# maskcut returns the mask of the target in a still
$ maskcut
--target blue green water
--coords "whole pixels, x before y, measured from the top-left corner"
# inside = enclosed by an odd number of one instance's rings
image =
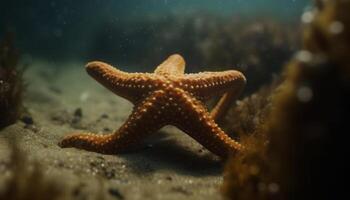
[[[109,60],[127,63],[136,59],[157,48],[161,48],[164,53],[177,52],[185,54],[191,58],[198,51],[182,45],[196,46],[204,41],[201,35],[210,34],[213,30],[203,31],[196,35],[186,22],[196,27],[199,21],[202,25],[226,23],[221,19],[238,20],[242,17],[248,17],[257,21],[263,18],[282,21],[298,21],[302,12],[311,2],[307,0],[105,0],[101,1],[97,0],[74,1],[70,0],[29,0],[25,1],[13,0],[0,3],[0,38],[8,30],[15,33],[17,46],[23,54],[38,58],[42,58],[55,61],[70,60],[87,60],[100,57]],[[184,44],[166,46],[167,41],[179,44],[175,41],[177,33],[173,29],[184,34]],[[154,42],[159,42],[158,37],[169,37],[162,45],[153,46]],[[162,34],[158,35],[161,29]]]
[[[166,13],[173,12],[180,13],[178,14],[196,11],[209,11],[222,14],[233,14],[244,13],[250,15],[265,13],[273,14],[277,16],[290,17],[294,18],[296,16],[300,14],[304,7],[311,2],[307,0],[150,0],[146,1],[138,0],[131,0],[124,3],[113,1],[105,1],[110,3],[105,4],[106,8],[110,6],[110,11],[119,10],[126,13],[138,15],[139,14],[146,14],[150,12]]]

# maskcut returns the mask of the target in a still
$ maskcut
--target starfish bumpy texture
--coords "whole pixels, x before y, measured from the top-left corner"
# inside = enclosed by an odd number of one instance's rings
[[[184,74],[185,60],[179,55],[176,54],[171,56],[155,69],[154,73],[127,73],[119,70],[105,63],[97,61],[91,62],[86,65],[86,69],[89,74],[107,88],[116,94],[125,98],[134,104],[133,111],[124,124],[116,131],[110,134],[99,135],[90,133],[76,133],[65,137],[59,144],[62,147],[74,147],[96,152],[108,154],[113,154],[125,151],[138,145],[142,139],[158,130],[166,125],[174,125],[197,141],[202,145],[213,153],[224,158],[236,151],[242,150],[244,147],[224,133],[220,128],[215,121],[220,121],[235,97],[239,94],[244,87],[246,80],[242,73],[234,70],[230,70],[221,72],[204,72],[193,74]],[[212,95],[223,95],[217,104],[209,114],[203,102],[214,96]]]

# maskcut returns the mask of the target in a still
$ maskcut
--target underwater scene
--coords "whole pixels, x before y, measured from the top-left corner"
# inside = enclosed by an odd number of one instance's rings
[[[342,199],[346,193],[348,165],[346,152],[350,105],[350,0],[103,0],[70,1],[66,0],[35,1],[5,0],[0,3],[0,200],[136,200],[141,199],[244,200]]]

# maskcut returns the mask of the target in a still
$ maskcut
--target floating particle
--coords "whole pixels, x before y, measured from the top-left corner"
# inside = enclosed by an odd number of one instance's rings
[[[329,29],[330,33],[335,34],[340,34],[342,31],[343,33],[344,27],[343,23],[338,21],[335,21],[331,23],[329,27]]]
[[[312,89],[306,86],[304,86],[300,87],[297,91],[297,97],[300,102],[304,102],[304,103],[308,102],[312,99],[313,95],[313,93]]]
[[[307,63],[311,61],[313,57],[312,53],[306,50],[302,50],[298,52],[297,51],[296,58],[296,59],[300,61],[301,62]]]
[[[303,14],[301,18],[302,22],[307,24],[312,22],[313,21],[315,16],[314,13],[315,12],[309,11],[308,11],[304,13]]]
[[[278,191],[279,193],[279,185],[275,183],[270,183],[268,186],[268,191],[273,194],[277,193]]]

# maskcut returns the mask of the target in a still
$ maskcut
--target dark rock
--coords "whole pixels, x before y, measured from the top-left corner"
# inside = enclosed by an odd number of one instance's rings
[[[82,109],[81,108],[77,108],[74,112],[74,114],[73,118],[71,122],[72,124],[76,124],[80,122],[83,115],[82,113]]]
[[[21,121],[27,125],[33,125],[34,123],[33,118],[32,117],[28,115],[24,115],[23,117],[22,115]]]
[[[81,118],[82,116],[82,109],[81,108],[77,108],[74,112],[74,117]]]
[[[104,172],[104,176],[108,179],[112,179],[115,178],[115,169],[111,169],[111,170],[104,169],[103,174]]]
[[[74,117],[72,120],[72,124],[76,124],[80,122],[80,118],[78,117]]]
[[[82,189],[87,186],[83,183],[80,184],[76,187],[75,188],[72,192],[72,194],[74,197],[78,197],[82,196]],[[85,198],[80,198],[83,199]]]
[[[106,127],[102,129],[105,131],[108,132],[112,131],[111,130],[111,129],[107,127]]]
[[[104,113],[105,114],[102,114],[100,118],[102,119],[106,119],[110,117],[108,115]]]
[[[116,198],[121,200],[124,199],[124,196],[120,193],[118,189],[114,188],[110,188],[108,191],[110,195],[114,196],[112,197],[116,197]]]

